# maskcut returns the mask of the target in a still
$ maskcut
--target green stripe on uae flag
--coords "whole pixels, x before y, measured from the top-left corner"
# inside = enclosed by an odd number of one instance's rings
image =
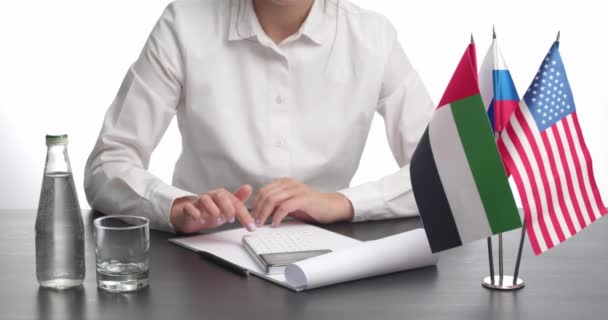
[[[506,175],[478,89],[474,43],[471,44],[465,53],[437,109],[412,158],[410,169],[412,186],[420,214],[433,252],[437,252],[456,247],[462,244],[521,227],[521,222]]]

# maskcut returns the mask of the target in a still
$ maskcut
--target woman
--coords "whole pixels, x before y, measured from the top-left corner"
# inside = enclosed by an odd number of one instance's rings
[[[179,0],[168,6],[155,26],[138,59],[130,68],[114,101],[106,115],[99,138],[86,166],[85,187],[88,200],[92,207],[104,213],[147,215],[154,229],[192,233],[237,220],[251,232],[270,220],[275,227],[288,215],[301,219],[320,223],[387,218],[417,215],[417,210],[409,180],[409,160],[433,110],[431,99],[398,42],[395,30],[383,16],[359,8],[344,0]],[[401,170],[376,181],[353,187],[348,187],[358,165],[375,111],[384,117],[389,144]],[[175,114],[177,118],[182,138],[182,152],[175,166],[172,185],[166,184],[147,171],[150,156]]]

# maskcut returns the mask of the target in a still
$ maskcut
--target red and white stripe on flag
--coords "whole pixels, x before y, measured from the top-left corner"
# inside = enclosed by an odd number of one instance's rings
[[[594,177],[591,157],[584,140],[575,109],[570,88],[556,42],[548,54],[528,91],[511,117],[507,126],[497,141],[504,162],[512,174],[522,201],[526,222],[526,227],[533,250],[537,256],[563,242],[608,212],[603,204]]]

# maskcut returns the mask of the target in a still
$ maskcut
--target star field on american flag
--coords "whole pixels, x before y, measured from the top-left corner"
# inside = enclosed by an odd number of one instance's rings
[[[575,111],[575,107],[570,86],[568,81],[563,63],[556,47],[551,49],[545,58],[541,67],[536,75],[532,84],[524,96],[524,98],[533,116],[538,127],[539,131],[543,131],[570,114]]]

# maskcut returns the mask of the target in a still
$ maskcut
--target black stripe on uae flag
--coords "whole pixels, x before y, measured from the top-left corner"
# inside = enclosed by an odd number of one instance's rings
[[[410,166],[410,171],[411,181],[416,201],[423,223],[432,252],[437,252],[463,245],[461,239],[436,166],[429,137],[429,130],[428,126],[412,158]]]

